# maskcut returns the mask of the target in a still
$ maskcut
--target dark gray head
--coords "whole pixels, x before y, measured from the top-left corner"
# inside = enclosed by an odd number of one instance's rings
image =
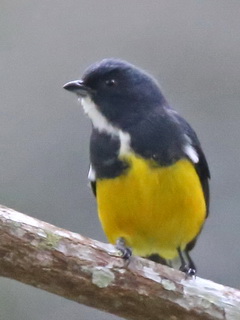
[[[92,101],[97,109],[107,120],[111,124],[117,127],[122,128],[130,126],[145,117],[154,109],[159,108],[167,104],[155,79],[142,70],[127,62],[116,59],[105,59],[100,62],[92,65],[85,71],[81,80],[73,81],[66,84],[64,88],[75,93],[82,98],[82,104],[86,105],[86,101]],[[87,105],[84,110],[89,114],[89,117],[93,120],[89,111]]]

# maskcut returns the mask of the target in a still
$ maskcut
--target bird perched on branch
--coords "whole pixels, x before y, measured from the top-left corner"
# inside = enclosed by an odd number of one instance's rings
[[[85,71],[81,80],[71,81],[63,86],[67,90],[76,93],[80,99],[84,110],[93,124],[90,142],[90,166],[89,177],[93,191],[96,196],[99,217],[104,231],[109,241],[117,246],[122,252],[124,258],[128,259],[131,253],[171,265],[175,261],[179,261],[180,270],[184,271],[187,275],[195,275],[196,268],[188,253],[194,246],[208,214],[209,200],[209,188],[208,181],[210,177],[208,165],[196,134],[187,121],[171,108],[165,99],[156,80],[144,71],[127,62],[116,59],[106,59],[92,65]]]

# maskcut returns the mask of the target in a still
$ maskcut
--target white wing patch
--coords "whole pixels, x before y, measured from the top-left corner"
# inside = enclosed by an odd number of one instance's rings
[[[184,151],[187,156],[194,162],[192,163],[198,163],[199,159],[197,152],[194,147],[190,144],[186,144],[184,147]]]
[[[96,173],[91,164],[90,165],[88,176],[88,180],[92,182],[94,182],[96,179]]]
[[[98,109],[97,105],[92,101],[90,97],[84,97],[86,98],[81,98],[81,103],[83,107],[84,111],[92,121],[94,127],[100,132],[105,132],[111,135],[117,136],[120,140],[120,146],[119,155],[123,155],[129,153],[130,151],[130,135],[127,133],[113,126],[102,114]]]

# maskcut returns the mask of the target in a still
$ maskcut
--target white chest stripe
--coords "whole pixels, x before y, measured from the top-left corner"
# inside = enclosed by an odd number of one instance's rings
[[[106,118],[98,111],[97,107],[93,101],[88,97],[84,98],[81,98],[81,103],[83,107],[84,111],[92,121],[94,127],[100,131],[98,132],[105,132],[111,135],[113,135],[119,137],[120,141],[120,146],[119,155],[123,155],[129,152],[130,150],[130,135],[127,133],[117,128],[110,124]]]
[[[125,155],[130,152],[130,145],[131,139],[129,134],[115,127],[111,124],[107,120],[98,109],[94,102],[88,97],[85,98],[81,98],[81,103],[83,107],[84,111],[92,121],[94,127],[100,131],[98,132],[105,132],[111,135],[116,136],[120,139],[120,146],[119,155]],[[184,147],[184,151],[187,156],[194,162],[192,163],[198,163],[199,157],[196,150],[191,144],[191,139],[186,134],[186,143]],[[90,167],[89,178],[91,179],[94,175]]]

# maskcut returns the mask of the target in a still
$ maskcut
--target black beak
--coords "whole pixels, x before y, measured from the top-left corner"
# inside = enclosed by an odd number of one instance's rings
[[[84,97],[88,96],[91,92],[92,90],[84,85],[83,81],[81,80],[74,80],[76,81],[71,81],[65,84],[65,85],[62,87],[68,91],[75,93],[79,96]]]

